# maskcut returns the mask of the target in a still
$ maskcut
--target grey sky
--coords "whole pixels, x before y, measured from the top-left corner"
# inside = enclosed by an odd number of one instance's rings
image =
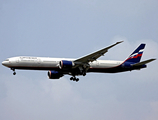
[[[24,55],[33,56],[62,57],[77,58],[107,46],[117,41],[124,40],[124,42],[110,50],[105,56],[100,58],[101,59],[125,60],[140,43],[147,43],[142,59],[143,60],[151,58],[158,58],[158,23],[158,0],[135,0],[131,1],[123,0],[118,1],[116,0],[109,1],[105,0],[44,0],[46,1],[38,0],[4,0],[0,0],[0,61],[2,61],[9,57]],[[65,119],[68,120],[79,120],[83,119],[90,120],[103,120],[107,119],[114,120],[158,120],[158,79],[157,68],[158,62],[154,61],[153,63],[148,64],[148,68],[140,71],[136,71],[114,74],[89,74],[85,77],[80,77],[80,81],[77,83],[69,80],[69,76],[65,76],[58,80],[49,80],[47,76],[47,71],[21,71],[17,70],[17,75],[13,76],[11,71],[1,65],[0,70],[0,120],[34,120],[36,119],[41,120],[45,119],[50,120],[54,119],[59,120]]]

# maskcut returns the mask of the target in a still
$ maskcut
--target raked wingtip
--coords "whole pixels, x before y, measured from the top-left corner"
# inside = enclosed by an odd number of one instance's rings
[[[123,42],[125,41],[121,41],[119,42],[115,43],[118,44]]]

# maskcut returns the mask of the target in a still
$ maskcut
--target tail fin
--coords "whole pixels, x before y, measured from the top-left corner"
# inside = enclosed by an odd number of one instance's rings
[[[125,60],[125,62],[137,63],[140,62],[143,52],[144,48],[145,48],[145,44],[141,44],[128,58],[128,59]]]

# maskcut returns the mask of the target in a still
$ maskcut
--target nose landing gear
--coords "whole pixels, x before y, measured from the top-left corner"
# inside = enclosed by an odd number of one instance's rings
[[[13,75],[16,75],[15,69],[13,68],[10,69],[13,70]]]

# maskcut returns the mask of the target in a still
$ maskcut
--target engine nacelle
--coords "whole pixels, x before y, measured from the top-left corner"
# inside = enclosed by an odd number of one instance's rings
[[[49,79],[58,79],[63,76],[63,74],[57,71],[48,71],[48,75]]]
[[[62,60],[59,62],[59,68],[62,69],[70,69],[75,65],[72,61]]]

